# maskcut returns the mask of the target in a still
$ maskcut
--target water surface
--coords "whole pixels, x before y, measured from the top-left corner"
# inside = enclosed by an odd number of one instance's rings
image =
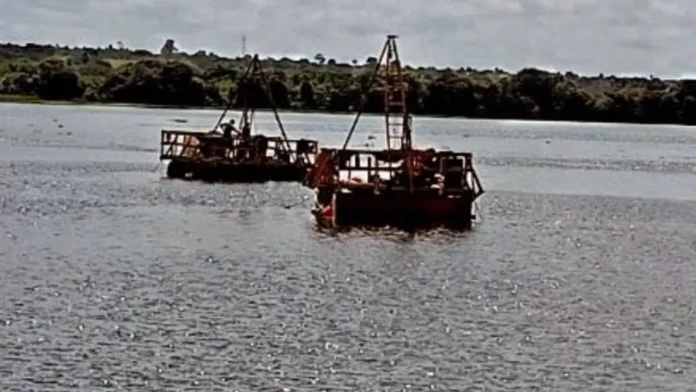
[[[696,132],[687,127],[426,119],[416,118],[416,143],[473,152],[487,194],[481,200],[482,220],[471,233],[368,233],[357,231],[335,235],[316,229],[310,217],[311,193],[298,184],[208,185],[162,179],[164,168],[157,163],[160,128],[207,128],[217,121],[218,112],[1,104],[0,109],[0,347],[0,386],[6,391],[121,390],[275,391],[280,390],[609,390],[688,391],[694,378],[694,317],[692,308],[696,284]],[[340,145],[352,120],[350,116],[287,114],[281,114],[290,136],[318,138],[323,144]],[[352,142],[359,146],[383,131],[379,117],[364,116]],[[258,128],[275,131],[272,115],[262,113]],[[186,118],[189,124],[175,124],[174,118]]]

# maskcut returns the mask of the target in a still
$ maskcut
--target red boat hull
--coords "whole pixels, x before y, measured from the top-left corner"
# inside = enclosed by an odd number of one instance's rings
[[[472,213],[473,201],[473,194],[464,193],[456,197],[443,195],[433,192],[411,194],[404,192],[394,192],[379,194],[375,194],[371,192],[357,192],[345,193],[337,192],[334,196],[332,202],[324,205],[318,204],[315,210],[315,217],[321,224],[333,226],[396,226],[415,227],[439,225],[460,228],[471,228],[474,217]]]

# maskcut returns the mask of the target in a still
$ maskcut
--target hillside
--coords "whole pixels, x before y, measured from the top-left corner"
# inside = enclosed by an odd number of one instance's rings
[[[696,81],[671,81],[652,78],[582,77],[569,72],[562,74],[527,68],[517,73],[494,70],[415,68],[408,67],[407,71],[412,90],[409,100],[412,111],[417,114],[457,116],[484,118],[537,119],[617,122],[696,124]],[[183,106],[221,106],[236,92],[238,79],[251,58],[225,58],[212,53],[200,51],[193,54],[177,52],[173,41],[166,43],[161,54],[123,48],[70,48],[61,46],[0,44],[0,94],[11,99],[25,99],[29,96],[44,100],[81,100],[93,102]],[[367,84],[375,57],[342,65],[319,54],[311,59],[264,59],[263,64],[271,78],[270,89],[279,108],[328,111],[333,112],[349,111],[357,107],[363,87]],[[382,111],[382,98],[374,93],[368,95],[367,112]],[[257,105],[266,106],[262,99]]]

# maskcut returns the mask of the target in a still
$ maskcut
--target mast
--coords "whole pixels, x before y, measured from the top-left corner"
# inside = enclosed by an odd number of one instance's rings
[[[408,85],[404,77],[396,43],[397,35],[388,35],[372,74],[367,90],[371,89],[375,82],[379,81],[381,86],[376,88],[384,93],[384,112],[385,132],[388,151],[397,150],[410,150],[412,146],[412,136],[410,118],[407,105]],[[358,112],[341,149],[345,150],[353,134],[365,104],[365,97],[363,96]]]
[[[396,41],[397,35],[388,35],[386,45],[386,61],[383,70],[383,81],[384,103],[385,122],[388,150],[409,150],[412,146],[411,134],[407,104],[407,92],[408,86],[404,79],[397,48]]]
[[[266,95],[270,106],[273,112],[277,124],[281,132],[282,137],[289,154],[292,150],[289,140],[279,116],[275,102],[271,93],[269,83],[260,60],[258,54],[254,54],[249,65],[244,73],[239,80],[238,84],[238,88],[234,98],[230,100],[224,110],[213,129],[217,129],[228,111],[240,95],[240,86],[244,85],[246,87],[243,96],[244,101],[242,111],[242,117],[240,121],[240,128],[248,124],[251,125],[251,120],[255,111],[255,107],[250,107],[249,103],[250,99],[250,86],[259,85]],[[248,113],[251,109],[251,115]]]

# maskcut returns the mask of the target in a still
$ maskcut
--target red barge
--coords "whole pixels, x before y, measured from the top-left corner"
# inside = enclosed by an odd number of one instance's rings
[[[318,145],[318,141],[306,139],[292,140],[288,138],[278,113],[258,56],[254,55],[250,64],[240,81],[239,85],[260,87],[267,98],[282,136],[252,135],[251,131],[255,108],[250,106],[251,97],[248,88],[234,99],[226,107],[212,131],[161,130],[160,161],[169,161],[167,168],[167,177],[180,179],[199,180],[214,182],[251,182],[284,181],[302,182],[315,161]],[[235,129],[233,120],[223,123],[224,118],[230,107],[240,97],[243,101],[243,107],[239,130]]]
[[[389,35],[378,60],[368,89],[378,82],[384,95],[384,113],[386,136],[386,149],[379,150],[347,148],[362,111],[358,112],[342,148],[322,148],[313,167],[302,184],[317,191],[313,213],[319,224],[327,226],[383,226],[406,227],[441,226],[465,229],[470,228],[475,219],[474,202],[485,192],[474,167],[472,153],[462,152],[438,151],[434,149],[417,149],[412,146],[412,122],[407,106],[408,87],[400,63],[396,43],[396,36]]]

